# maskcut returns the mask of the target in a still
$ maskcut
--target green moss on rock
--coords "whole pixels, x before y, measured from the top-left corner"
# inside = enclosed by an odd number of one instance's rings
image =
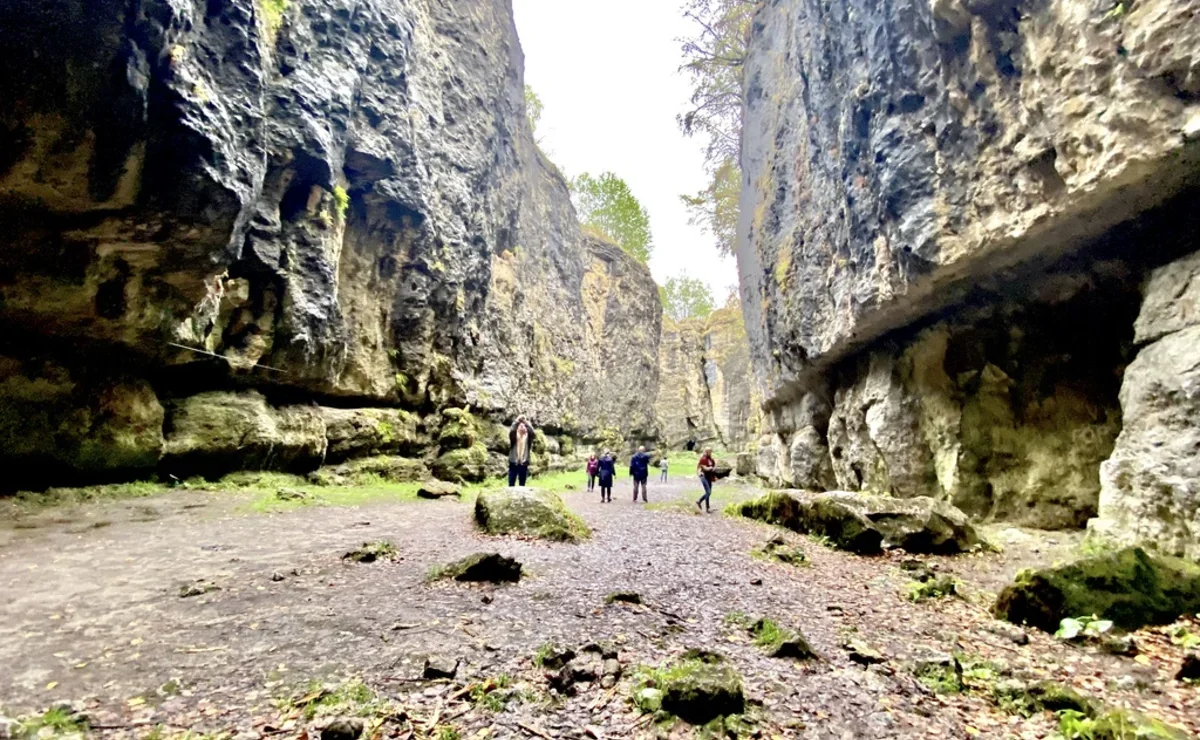
[[[651,671],[646,679],[635,689],[638,693],[650,688],[661,692],[661,710],[694,725],[703,725],[725,716],[741,714],[746,709],[741,676],[718,654],[690,650],[680,660],[664,668]]]
[[[482,444],[476,444],[471,447],[451,450],[438,457],[432,464],[433,473],[439,479],[454,482],[480,482],[487,478],[489,458],[487,449]]]
[[[447,408],[442,411],[442,425],[438,434],[438,443],[443,451],[469,448],[480,442],[482,437],[479,424],[468,408]]]
[[[590,536],[590,529],[578,516],[569,511],[559,496],[553,492],[529,488],[503,488],[480,493],[476,500],[475,517],[478,524],[486,533],[494,535],[513,535],[558,541],[575,542]]]
[[[1182,614],[1200,611],[1200,566],[1180,559],[1150,555],[1140,548],[1127,548],[1117,552],[1085,558],[1070,564],[1054,568],[1021,571],[1013,584],[1005,588],[993,606],[993,614],[1018,624],[1029,624],[1053,633],[1064,618],[1093,614],[1112,621],[1124,630],[1133,630],[1148,624],[1168,624]]]
[[[520,581],[522,574],[522,564],[514,559],[495,553],[477,553],[452,563],[436,568],[431,574],[432,579],[452,579],[462,582],[515,583]]]
[[[782,492],[771,492],[762,497],[736,505],[732,510],[738,515],[785,527],[797,532],[828,537],[838,548],[862,554],[873,554],[881,551],[882,536],[861,513],[851,507],[837,501],[823,497],[805,498]]]

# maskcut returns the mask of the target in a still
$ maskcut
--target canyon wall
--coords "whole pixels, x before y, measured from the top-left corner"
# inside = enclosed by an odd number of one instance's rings
[[[760,419],[759,400],[750,381],[749,348],[740,307],[728,306],[711,313],[708,317],[675,321],[664,317],[659,350],[660,388],[655,406],[660,440],[669,448],[681,449],[691,440],[700,446],[709,445],[728,452],[742,452],[756,441]]]
[[[1198,248],[1195,211],[1200,173],[1200,1],[1140,0],[1134,3],[1064,0],[902,0],[896,2],[777,0],[765,3],[755,18],[748,62],[742,163],[745,175],[739,253],[742,295],[756,383],[764,400],[764,433],[758,444],[758,474],[784,485],[945,497],[979,518],[1047,527],[1079,527],[1098,515],[1094,528],[1195,556],[1200,535],[1197,483],[1182,452],[1200,424],[1191,396],[1190,366],[1180,354],[1190,330],[1189,253]],[[1156,444],[1156,436],[1170,433],[1172,445]]]
[[[496,470],[505,442],[491,425],[524,412],[551,436],[538,449],[554,454],[613,432],[630,439],[653,437],[661,309],[649,271],[616,248],[581,236],[564,179],[534,145],[524,106],[521,51],[507,0],[420,2],[377,0],[100,0],[89,2],[15,0],[0,14],[0,287],[0,460],[21,479],[125,477],[150,471],[182,475],[250,466],[308,470],[334,454],[401,454],[425,458],[437,470]]]

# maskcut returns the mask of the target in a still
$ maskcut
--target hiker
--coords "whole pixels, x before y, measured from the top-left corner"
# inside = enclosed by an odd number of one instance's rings
[[[660,460],[659,467],[661,471],[660,478],[660,482],[667,482],[668,476],[668,460],[666,456],[663,456]]]
[[[587,492],[593,492],[599,466],[599,461],[595,453],[591,453],[586,463],[587,481]]]
[[[615,460],[610,451],[606,450],[598,462],[597,467],[602,502],[612,502],[612,490],[616,469]]]
[[[637,452],[633,456],[630,462],[629,472],[633,480],[633,499],[636,503],[638,497],[639,485],[642,495],[643,502],[647,502],[647,483],[650,458],[644,446],[640,446]]]
[[[704,491],[704,495],[697,501],[697,507],[703,511],[711,512],[710,500],[712,492],[712,485],[716,478],[716,462],[712,455],[712,448],[705,448],[704,452],[699,460],[697,468]]]
[[[521,487],[526,485],[531,454],[534,432],[532,425],[521,414],[510,428],[510,444],[508,482],[509,486],[513,488],[518,482]]]

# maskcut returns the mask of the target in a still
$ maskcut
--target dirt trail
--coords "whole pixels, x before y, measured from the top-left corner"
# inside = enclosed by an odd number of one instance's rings
[[[156,722],[259,737],[275,699],[313,681],[358,675],[417,714],[432,712],[468,679],[508,674],[545,693],[547,684],[530,659],[547,640],[577,647],[594,639],[618,645],[627,677],[616,692],[585,692],[571,699],[511,704],[500,714],[473,707],[454,718],[463,738],[489,725],[494,737],[530,737],[522,722],[555,737],[584,737],[586,724],[601,728],[607,737],[631,737],[653,732],[627,700],[629,675],[637,664],[656,664],[691,647],[707,647],[725,654],[740,669],[767,736],[827,738],[1045,737],[1053,726],[1049,715],[1022,718],[1003,714],[982,697],[936,695],[912,677],[903,662],[925,650],[962,653],[1006,662],[1016,676],[1056,676],[1115,703],[1124,703],[1176,721],[1200,722],[1200,698],[1155,689],[1169,684],[1169,664],[1146,666],[1062,644],[1037,633],[1022,647],[977,604],[954,598],[912,605],[898,597],[907,581],[894,557],[859,558],[788,535],[808,553],[812,566],[799,568],[752,558],[750,550],[776,531],[763,525],[661,505],[694,497],[698,487],[688,478],[650,486],[651,508],[631,502],[628,482],[618,483],[612,505],[580,491],[565,498],[594,528],[594,538],[577,546],[482,537],[472,526],[469,505],[446,502],[407,502],[345,508],[311,507],[276,515],[240,514],[238,496],[186,493],[90,507],[42,519],[33,529],[0,529],[0,666],[0,701],[10,712],[37,710],[61,699],[86,700],[92,720],[112,735],[145,735]],[[426,583],[426,573],[436,565],[482,550],[499,551],[523,561],[529,576],[518,585],[501,588]],[[784,625],[798,625],[825,660],[805,664],[766,658],[727,617],[732,612],[771,616]],[[961,576],[971,590],[994,589],[1020,565],[1062,554],[1016,536],[1006,554],[936,560],[938,567]],[[463,658],[457,684],[419,682],[424,655],[431,653]],[[366,540],[394,541],[398,559],[362,565],[343,563],[341,555]],[[854,662],[844,645],[848,637],[867,641],[888,659],[868,668]],[[607,593],[635,589],[645,605],[605,605]],[[181,599],[180,586],[204,579],[220,590]],[[1116,687],[1114,678],[1130,674],[1151,688]]]

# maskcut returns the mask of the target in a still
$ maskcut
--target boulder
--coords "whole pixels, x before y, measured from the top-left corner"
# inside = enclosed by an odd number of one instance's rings
[[[753,475],[755,471],[755,457],[753,453],[747,452],[740,452],[736,454],[735,472],[740,477],[747,477]]]
[[[1106,619],[1125,630],[1134,630],[1148,624],[1168,624],[1183,614],[1200,611],[1200,565],[1167,556],[1151,556],[1140,548],[1127,548],[1114,553],[1084,558],[1066,565],[1038,570],[1025,570],[1018,574],[1015,581],[1001,592],[993,606],[993,614],[1016,624],[1028,624],[1050,632],[1055,631],[1063,618],[1093,615]]]
[[[461,495],[461,490],[458,485],[434,480],[423,482],[417,492],[418,498],[431,499],[438,499],[450,497],[459,498]]]
[[[437,439],[439,445],[443,451],[469,448],[481,441],[481,433],[479,424],[468,408],[447,408],[442,411],[442,422]]]
[[[316,469],[322,463],[326,447],[326,425],[318,410],[309,406],[272,407],[258,391],[204,393],[174,401],[169,405],[167,423],[168,433],[161,468],[181,478],[193,475],[217,477],[239,469],[271,469],[303,472]]]
[[[883,548],[903,548],[911,552],[951,554],[966,551],[980,544],[979,536],[964,514],[949,504],[924,497],[903,499],[842,492],[814,493],[785,491],[769,493],[761,498],[739,504],[736,510],[743,516],[768,522],[800,532],[828,537],[839,548],[864,554],[877,553]]]
[[[733,467],[727,460],[717,460],[714,470],[715,477],[718,479],[724,479],[729,477],[733,472]]]
[[[434,460],[431,467],[435,476],[442,480],[456,482],[480,482],[488,478],[490,458],[486,448],[480,444],[476,444],[470,447],[454,449],[446,452]]]
[[[702,725],[720,717],[743,713],[745,705],[741,676],[722,657],[713,653],[698,651],[689,651],[681,660],[666,669],[663,683],[661,703],[662,709],[691,724]]]
[[[799,629],[792,629],[782,628],[769,619],[761,618],[754,623],[749,629],[750,634],[765,648],[769,657],[805,661],[817,658],[817,654]]]
[[[590,531],[584,522],[568,510],[560,497],[553,492],[531,488],[512,487],[481,492],[476,500],[475,517],[478,524],[484,532],[494,535],[511,535],[559,541],[577,541],[590,536]]]
[[[410,412],[398,409],[374,408],[349,409],[322,407],[319,412],[325,423],[327,440],[326,463],[333,464],[356,458],[386,455],[418,456],[429,444],[429,439],[420,433],[421,420],[418,416]]]
[[[352,460],[336,466],[322,468],[310,475],[310,479],[319,485],[362,485],[381,480],[388,483],[402,483],[422,480],[429,475],[429,469],[423,461],[395,456],[377,456]]]
[[[1187,680],[1195,681],[1200,680],[1200,653],[1194,652],[1190,652],[1184,656],[1181,666],[1175,676],[1176,680],[1182,681]]]
[[[476,553],[453,563],[437,568],[434,574],[438,579],[452,579],[463,582],[514,583],[519,582],[522,576],[522,564],[514,559],[495,553]]]

